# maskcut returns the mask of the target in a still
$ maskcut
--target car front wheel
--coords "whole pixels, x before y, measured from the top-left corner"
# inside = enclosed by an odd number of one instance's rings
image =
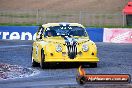
[[[43,70],[46,66],[45,65],[44,59],[45,61],[45,56],[44,51],[45,50],[41,49],[41,59],[40,66]]]
[[[40,64],[35,61],[34,60],[32,54],[33,56],[33,47],[31,53],[32,67],[38,67],[38,64]]]

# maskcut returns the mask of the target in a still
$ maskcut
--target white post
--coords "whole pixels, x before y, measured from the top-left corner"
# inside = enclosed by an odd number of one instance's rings
[[[123,28],[126,24],[126,16],[123,12]]]

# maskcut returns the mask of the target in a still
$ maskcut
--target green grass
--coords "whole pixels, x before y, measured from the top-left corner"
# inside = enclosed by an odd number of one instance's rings
[[[0,13],[0,16],[3,17],[8,17],[21,18],[35,18],[36,16],[37,15],[24,14],[15,15],[17,14],[6,14]]]
[[[0,26],[38,26],[39,24],[38,25],[34,23],[0,23]]]
[[[0,23],[0,26],[39,26],[43,24],[30,23]],[[101,28],[132,28],[132,26],[122,26],[108,25],[101,26],[95,25],[93,25],[89,26],[85,25],[83,26],[88,27]]]
[[[88,27],[99,28],[132,28],[132,26],[121,26],[111,25],[107,25],[101,26],[95,25],[87,26],[87,25],[84,27]]]

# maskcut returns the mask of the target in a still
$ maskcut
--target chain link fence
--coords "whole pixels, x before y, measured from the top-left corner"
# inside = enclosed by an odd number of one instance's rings
[[[8,10],[0,10],[0,23],[5,23],[18,24],[16,23],[23,24],[23,23],[30,24],[41,24],[57,22],[73,22],[80,23],[87,26],[123,26],[127,23],[125,21],[125,15],[124,17],[122,13],[106,13],[102,12],[104,13],[98,12],[100,13],[86,12],[82,11],[78,12],[72,11],[70,12],[66,11],[62,12],[61,10],[61,12],[57,11],[51,11],[41,10],[37,9],[39,10],[12,10],[14,11]]]

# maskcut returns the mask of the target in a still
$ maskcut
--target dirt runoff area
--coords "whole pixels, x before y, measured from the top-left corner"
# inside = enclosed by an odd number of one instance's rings
[[[0,0],[0,10],[18,10],[23,9],[27,10],[40,9],[48,10],[63,11],[88,11],[97,12],[95,11],[101,12],[99,11],[104,12],[121,12],[125,5],[129,0]]]

